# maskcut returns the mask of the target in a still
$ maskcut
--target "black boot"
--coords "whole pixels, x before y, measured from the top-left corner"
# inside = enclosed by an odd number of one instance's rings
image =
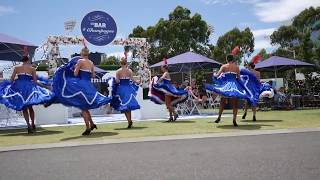
[[[32,125],[32,129],[35,133],[36,131],[36,126],[34,125]]]
[[[128,128],[127,126],[128,129],[132,128],[133,122],[132,121],[128,123]]]
[[[253,116],[253,121],[256,121],[256,116]]]
[[[82,134],[83,136],[90,135],[91,131],[91,129],[86,129]]]
[[[244,113],[242,117],[242,119],[245,119],[247,114],[248,113]]]
[[[27,130],[28,134],[32,134],[33,132],[31,127],[28,127]]]
[[[92,124],[90,129],[91,131],[95,129],[98,129],[96,125],[97,124],[93,124],[93,126]]]
[[[165,121],[168,122],[173,122],[174,121],[172,117],[170,117],[169,120]]]
[[[174,121],[176,121],[179,116],[177,115],[179,114],[175,114],[173,120]]]
[[[218,117],[216,121],[213,122],[218,123],[222,120],[219,118]]]
[[[233,120],[233,124],[235,127],[238,126],[238,125],[235,120],[234,122]]]

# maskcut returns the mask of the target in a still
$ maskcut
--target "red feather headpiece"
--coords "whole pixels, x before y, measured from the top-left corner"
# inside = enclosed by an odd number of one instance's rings
[[[260,54],[258,54],[254,56],[251,61],[255,64],[256,64],[260,61],[262,57],[261,58]]]
[[[240,48],[241,47],[237,46],[236,47],[232,49],[231,54],[235,56],[236,55],[237,55],[240,50]]]
[[[163,59],[164,65],[167,65],[168,64],[167,60],[168,59],[164,57]]]
[[[231,51],[231,55],[235,56],[240,50],[240,48],[241,47],[237,46]]]

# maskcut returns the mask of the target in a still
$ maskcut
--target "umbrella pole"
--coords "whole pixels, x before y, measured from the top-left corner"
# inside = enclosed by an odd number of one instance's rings
[[[191,69],[189,72],[190,77],[190,81],[189,82],[191,86],[191,79],[192,81],[191,73]]]

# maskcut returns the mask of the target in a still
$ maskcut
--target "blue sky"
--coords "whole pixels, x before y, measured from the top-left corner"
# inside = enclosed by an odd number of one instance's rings
[[[306,7],[315,6],[320,6],[320,0],[126,0],[33,0],[0,0],[0,21],[1,27],[0,32],[20,38],[30,42],[36,45],[40,45],[44,43],[49,35],[58,35],[67,34],[64,30],[64,22],[68,20],[77,20],[77,25],[72,35],[81,35],[79,26],[83,17],[91,11],[97,10],[101,10],[106,12],[113,16],[118,26],[118,37],[126,37],[132,30],[135,26],[140,25],[144,27],[155,24],[160,18],[168,18],[168,15],[178,4],[191,10],[192,14],[199,13],[210,25],[214,26],[215,32],[211,38],[213,44],[219,36],[230,30],[234,27],[238,27],[242,29],[246,27],[250,27],[254,33],[256,40],[256,49],[265,48],[272,49],[266,36],[270,34],[276,28],[283,24],[289,23],[293,16],[297,14]],[[123,47],[105,46],[103,47],[89,46],[91,51],[97,51],[109,53],[118,53],[122,51]],[[61,53],[68,55],[79,50],[80,47],[63,47]]]

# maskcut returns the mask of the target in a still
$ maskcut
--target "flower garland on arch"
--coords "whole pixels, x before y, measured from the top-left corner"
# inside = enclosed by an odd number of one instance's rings
[[[132,48],[135,53],[134,59],[135,58],[139,59],[138,74],[140,75],[141,85],[144,88],[148,87],[150,79],[150,70],[148,62],[148,54],[150,47],[150,46],[147,41],[146,38],[130,38],[124,39],[125,38],[120,38],[113,41],[114,46],[115,45],[128,46],[132,47]]]

